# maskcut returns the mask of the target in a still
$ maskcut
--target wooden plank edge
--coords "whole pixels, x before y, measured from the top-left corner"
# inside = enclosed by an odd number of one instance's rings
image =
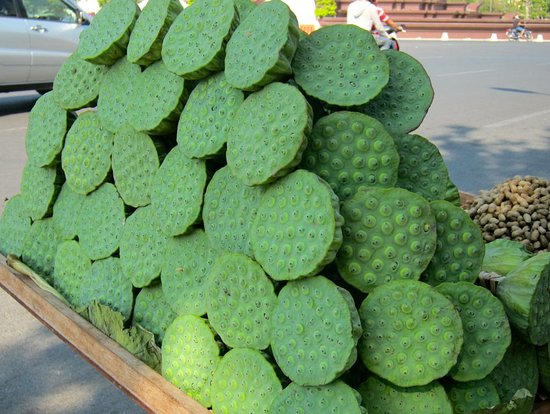
[[[159,374],[100,331],[50,293],[42,290],[29,278],[14,271],[6,265],[5,258],[0,254],[0,286],[35,317],[78,353],[146,411],[157,414],[210,414],[211,412],[166,380]]]

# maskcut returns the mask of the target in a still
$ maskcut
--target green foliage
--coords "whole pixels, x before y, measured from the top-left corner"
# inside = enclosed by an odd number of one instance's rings
[[[316,17],[336,16],[337,10],[337,4],[335,0],[316,0]]]

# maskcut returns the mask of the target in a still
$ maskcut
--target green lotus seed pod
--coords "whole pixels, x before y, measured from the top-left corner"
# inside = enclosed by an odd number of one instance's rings
[[[487,289],[469,282],[462,281],[460,282],[446,282],[436,286],[436,290],[446,296],[455,306],[461,317],[464,335],[464,341],[456,364],[450,371],[448,375],[456,381],[464,382],[482,379],[488,375],[502,359],[511,341],[511,332],[508,320],[502,303]]]
[[[537,348],[537,358],[539,371],[540,383],[546,392],[550,392],[550,343],[545,345],[544,345]]]
[[[61,190],[53,206],[53,214],[52,216],[55,228],[59,235],[64,240],[69,240],[73,239],[77,236],[80,225],[82,203],[86,197],[85,195],[74,192],[66,181],[61,188]]]
[[[168,70],[187,79],[201,79],[224,68],[224,61],[226,44],[238,22],[238,17],[233,0],[201,0],[184,9],[176,18],[165,36],[162,47],[162,58]]]
[[[131,32],[141,11],[134,0],[114,0],[105,4],[95,16],[89,27],[81,33],[79,46],[76,53],[83,59],[95,64],[110,65],[114,64],[118,59],[125,55]]]
[[[248,96],[240,106],[231,122],[227,143],[227,163],[233,174],[248,185],[259,185],[269,183],[293,170],[300,161],[308,141],[307,137],[312,129],[312,109],[305,98],[298,89],[290,85],[276,82]]]
[[[290,282],[280,290],[272,318],[272,333],[271,346],[275,360],[285,375],[298,384],[307,386],[324,385],[330,383],[351,367],[356,360],[357,330],[354,324],[356,308],[351,309],[347,300],[334,283],[321,275]]]
[[[179,315],[188,314],[199,316],[206,314],[208,305],[207,294],[207,276],[217,256],[217,252],[210,243],[204,231],[197,227],[184,235],[170,238],[166,244],[161,273],[161,281],[164,294],[173,311]]]
[[[364,364],[370,371],[400,387],[407,387],[425,385],[448,374],[451,368],[455,365],[463,343],[463,330],[460,316],[451,301],[428,284],[414,280],[394,280],[373,289],[360,305],[359,313],[364,331],[358,345],[359,354]]]
[[[186,155],[191,158],[211,158],[223,152],[228,138],[230,123],[244,99],[244,94],[241,90],[234,88],[227,83],[224,72],[220,72],[201,81],[192,91],[179,119],[177,134],[177,141],[179,146]]]
[[[485,244],[485,253],[482,265],[482,270],[486,272],[493,272],[498,274],[504,276],[521,264],[525,260],[531,257],[533,254],[527,250],[524,244],[516,240],[500,239],[495,240]]]
[[[5,256],[12,255],[20,257],[22,253],[23,245],[26,235],[29,231],[31,226],[31,219],[26,211],[25,205],[25,201],[21,194],[17,194],[10,198],[4,205],[2,213],[0,216],[0,254]]]
[[[399,387],[375,375],[371,375],[359,386],[358,390],[362,397],[363,403],[369,414],[381,414],[408,413],[412,414],[419,413],[448,414],[453,414],[452,405],[442,385],[437,381],[433,381],[423,386],[405,387]]]
[[[363,412],[354,390],[348,385],[339,379],[327,385],[321,386],[302,386],[295,383],[290,384],[274,399],[270,412],[273,414],[297,414],[304,413],[327,414],[335,413],[360,414]]]
[[[35,220],[41,219],[50,216],[52,212],[53,205],[61,188],[63,176],[59,168],[53,167],[37,167],[27,162],[23,169],[20,186],[20,193],[24,201],[24,205],[25,213]]]
[[[271,316],[277,299],[272,282],[265,274],[260,265],[247,256],[237,253],[228,253],[218,257],[210,269],[207,280],[208,290],[207,303],[208,319],[214,329],[218,333],[225,344],[233,348],[248,348],[261,350],[265,349],[270,345],[271,335]]]
[[[429,201],[438,200],[446,200],[460,207],[460,195],[458,189],[450,179],[448,170],[444,160],[436,145],[432,143],[427,139],[419,135],[413,134],[394,134],[393,138],[400,156],[400,160],[398,172],[397,186],[420,194]]]
[[[85,279],[89,273],[92,263],[89,257],[85,253],[78,242],[74,240],[69,240],[59,244],[54,261],[53,285],[59,292],[73,307],[77,308],[85,305],[84,296],[86,292],[84,291]]]
[[[86,111],[80,115],[71,127],[67,134],[62,152],[62,165],[67,182],[73,191],[82,194],[88,194],[105,182],[111,170],[111,158],[113,143],[113,134],[104,127],[95,111]]]
[[[235,0],[235,6],[237,10],[240,20],[241,21],[242,21],[247,17],[249,13],[253,11],[257,4],[249,0]]]
[[[323,117],[317,121],[313,128],[309,144],[303,155],[301,167],[316,173],[328,183],[342,201],[351,197],[361,188],[365,189],[371,187],[393,187],[397,180],[399,156],[392,138],[380,122],[373,118],[356,112],[344,111],[339,111]]]
[[[177,0],[150,0],[145,6],[139,16],[131,33],[127,49],[127,58],[130,62],[138,64],[142,66],[147,66],[156,61],[161,59],[162,42],[173,22],[183,9],[181,3]]]
[[[271,185],[263,194],[257,214],[252,225],[250,238],[254,256],[269,276],[276,280],[293,280],[301,277],[312,276],[333,260],[342,243],[341,228],[343,221],[339,211],[338,199],[328,184],[316,175],[304,170],[296,170]]]
[[[360,108],[361,111],[379,120],[393,136],[407,133],[419,127],[426,115],[434,97],[434,93],[429,76],[420,62],[405,52],[394,50],[383,51],[389,63],[389,81],[379,94],[367,104]]]
[[[447,387],[447,392],[455,414],[464,414],[471,413],[491,408],[499,404],[500,400],[496,386],[490,378],[484,378],[479,380],[466,382],[452,382]]]
[[[142,288],[136,296],[132,321],[132,325],[139,325],[154,334],[156,343],[161,347],[164,336],[167,329],[177,316],[171,309],[164,295],[160,283]]]
[[[272,366],[259,351],[245,348],[234,348],[224,355],[213,375],[211,387],[212,406],[213,412],[232,414],[254,413],[259,414],[269,414],[272,402],[282,390],[282,386]]]
[[[53,96],[56,103],[62,108],[68,110],[75,110],[95,106],[99,93],[100,84],[105,74],[110,68],[105,65],[97,65],[80,58],[77,52],[73,52],[60,68],[54,79],[53,88]]]
[[[437,238],[436,250],[428,266],[421,276],[421,280],[435,286],[444,282],[456,282],[460,281],[475,282],[480,273],[485,251],[485,244],[481,230],[464,209],[444,200],[434,200],[430,204],[436,220]]]
[[[230,169],[226,166],[216,171],[206,188],[202,216],[206,233],[213,246],[222,251],[241,253],[253,257],[250,235],[251,227],[260,205],[261,198],[265,191],[265,186],[248,186],[231,174]]]
[[[166,330],[162,347],[162,375],[169,381],[205,407],[211,407],[211,381],[214,373],[220,361],[220,350],[213,333],[206,320],[194,315],[180,315],[172,322]]]
[[[46,281],[51,282],[54,269],[55,258],[58,246],[62,241],[56,231],[51,218],[45,218],[33,222],[23,241],[22,250],[22,261],[46,279]]]
[[[283,80],[292,74],[291,63],[298,46],[299,36],[299,26],[296,18],[287,5],[283,1],[277,0],[263,3],[253,8],[245,19],[239,25],[227,43],[227,51],[225,59],[225,71],[228,83],[236,88],[251,91],[256,90],[270,83]]]
[[[390,281],[404,279],[418,280],[432,258],[436,248],[436,222],[428,201],[421,196],[401,188],[373,188],[366,190],[360,190],[350,199],[345,201],[341,207],[345,222],[343,229],[343,244],[336,257],[336,263],[343,280],[365,293],[369,292],[374,288]]]
[[[332,25],[323,27],[300,40],[292,65],[295,81],[307,94],[329,104],[347,107],[367,103],[379,94],[389,81],[390,72],[388,60],[384,53],[380,51],[376,42],[371,33],[354,25]]]

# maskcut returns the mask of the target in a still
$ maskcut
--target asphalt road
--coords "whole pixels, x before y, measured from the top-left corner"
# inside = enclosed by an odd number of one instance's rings
[[[402,51],[409,53],[423,64],[431,78],[435,92],[435,99],[421,127],[416,131],[436,144],[443,155],[453,180],[461,190],[476,193],[515,175],[534,175],[550,179],[550,43],[464,42],[421,41],[403,40],[401,44]],[[31,316],[0,288],[0,413],[21,414],[51,414],[142,413],[141,409]],[[29,110],[40,95],[32,93],[0,94],[0,201],[19,192],[19,183],[25,160],[24,139]]]

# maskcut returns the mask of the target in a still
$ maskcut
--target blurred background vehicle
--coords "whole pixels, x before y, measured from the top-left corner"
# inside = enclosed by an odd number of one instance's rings
[[[5,92],[21,90],[36,90],[43,92],[50,90],[56,75],[60,67],[69,55],[77,48],[81,31],[85,29],[90,22],[92,17],[81,9],[73,0],[0,0],[0,92]]]

